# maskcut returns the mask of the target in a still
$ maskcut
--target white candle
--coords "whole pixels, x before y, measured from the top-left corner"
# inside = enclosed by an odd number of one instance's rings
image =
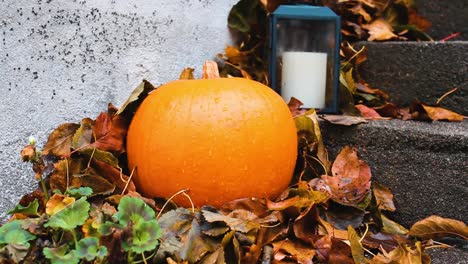
[[[281,95],[286,102],[289,102],[290,98],[294,97],[303,102],[305,108],[316,108],[320,109],[325,107],[326,78],[327,54],[325,53],[311,52],[283,52],[282,57],[281,91]]]

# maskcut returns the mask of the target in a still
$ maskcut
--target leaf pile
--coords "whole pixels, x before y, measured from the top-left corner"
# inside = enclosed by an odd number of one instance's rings
[[[418,222],[409,230],[386,217],[384,211],[394,212],[393,195],[389,189],[371,181],[371,171],[367,163],[359,159],[356,151],[348,147],[344,148],[334,161],[330,161],[322,141],[316,111],[296,112],[298,104],[291,105],[298,131],[299,152],[294,179],[289,187],[275,200],[250,197],[229,202],[218,208],[206,205],[200,208],[177,208],[168,200],[161,206],[161,200],[141,196],[132,184],[132,168],[126,168],[125,137],[128,125],[137,107],[154,87],[145,80],[133,93],[120,110],[111,105],[95,119],[85,118],[78,124],[69,123],[61,125],[51,133],[42,151],[37,151],[34,141],[22,151],[22,159],[31,162],[40,184],[38,189],[24,196],[16,207],[9,212],[12,216],[9,222],[0,227],[0,258],[3,263],[241,263],[398,263],[411,259],[410,263],[429,263],[430,259],[423,249],[436,245],[432,239],[454,236],[464,239],[468,239],[468,227],[459,221],[433,216]],[[191,79],[191,69],[185,69],[180,78]]]

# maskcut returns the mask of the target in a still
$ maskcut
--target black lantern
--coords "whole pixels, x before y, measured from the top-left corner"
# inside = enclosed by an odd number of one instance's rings
[[[338,109],[339,65],[340,31],[340,17],[327,7],[304,5],[281,5],[271,14],[270,57],[270,64],[269,73],[271,87],[281,95],[287,103],[292,96],[303,102],[303,108],[314,108],[323,113],[336,113]]]

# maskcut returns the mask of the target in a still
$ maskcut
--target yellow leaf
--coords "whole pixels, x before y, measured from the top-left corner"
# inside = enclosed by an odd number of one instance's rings
[[[62,210],[69,205],[75,202],[75,198],[67,196],[60,194],[54,194],[48,201],[46,205],[46,213],[49,215],[53,215],[57,213]]]

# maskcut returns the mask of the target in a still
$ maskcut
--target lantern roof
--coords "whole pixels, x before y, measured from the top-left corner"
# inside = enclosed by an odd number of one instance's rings
[[[339,17],[329,8],[321,6],[301,5],[280,5],[272,14],[273,16],[282,17],[286,17],[296,19],[335,19]]]

